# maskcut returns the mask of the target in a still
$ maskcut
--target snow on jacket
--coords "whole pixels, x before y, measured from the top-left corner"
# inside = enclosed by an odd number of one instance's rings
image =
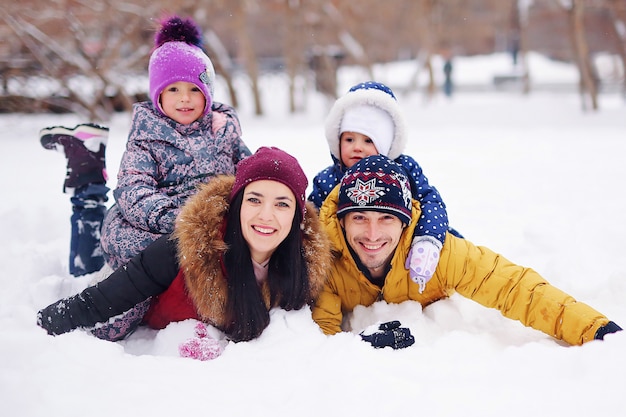
[[[114,191],[115,203],[109,210],[103,224],[101,242],[108,263],[114,268],[119,267],[163,234],[171,233],[174,228],[174,221],[184,201],[196,191],[198,185],[219,174],[234,174],[236,164],[251,153],[241,138],[240,124],[234,109],[224,104],[213,103],[212,111],[202,118],[188,125],[182,125],[160,114],[150,102],[135,103],[131,129],[118,174],[118,183]]]
[[[449,227],[446,207],[439,193],[434,186],[429,185],[428,180],[419,164],[410,156],[403,154],[397,157],[394,161],[403,167],[411,182],[413,198],[419,201],[423,209],[415,229],[414,236],[430,235],[443,244]],[[335,156],[331,154],[334,164],[319,172],[312,181],[312,191],[307,199],[319,208],[335,186],[339,184],[347,168]]]
[[[164,328],[169,322],[195,318],[220,328],[224,326],[224,309],[227,299],[227,281],[221,261],[226,245],[222,236],[222,225],[229,207],[228,198],[234,180],[233,176],[220,176],[201,186],[200,191],[185,204],[178,219],[176,229],[171,238],[167,235],[163,236],[106,279],[76,295],[59,301],[39,311],[39,320],[51,334],[61,334],[79,327],[92,328],[126,312],[152,296],[151,306],[145,317],[146,323],[156,328]],[[317,212],[309,202],[302,233],[310,290],[310,305],[314,302],[323,287],[332,260],[329,241],[321,226]],[[261,285],[267,307],[271,309],[268,286],[266,282]]]
[[[444,244],[438,266],[433,277],[426,285],[424,292],[420,295],[417,285],[412,282],[404,265],[406,256],[410,248],[415,219],[403,234],[391,262],[391,268],[385,280],[384,286],[380,288],[371,283],[359,269],[351,255],[336,215],[338,187],[329,196],[320,211],[320,220],[327,231],[336,257],[327,282],[313,310],[313,318],[327,335],[340,332],[343,314],[350,312],[358,305],[368,306],[379,300],[384,300],[389,303],[399,303],[409,300],[417,301],[424,307],[456,292],[487,307],[498,309],[503,315],[573,345],[579,345],[593,339],[598,329],[610,321],[602,314],[551,285],[535,271],[515,264],[485,247],[477,246],[466,240],[449,235]],[[419,204],[414,200],[413,220],[420,214]]]

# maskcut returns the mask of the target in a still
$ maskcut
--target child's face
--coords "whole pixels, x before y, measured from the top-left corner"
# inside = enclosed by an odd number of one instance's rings
[[[193,122],[202,116],[205,106],[205,97],[199,88],[192,83],[180,81],[170,84],[164,89],[159,98],[163,112],[169,117],[179,123],[187,125]]]
[[[355,132],[343,132],[340,137],[340,149],[341,161],[348,169],[360,160],[366,157],[380,154],[373,142],[368,136]]]

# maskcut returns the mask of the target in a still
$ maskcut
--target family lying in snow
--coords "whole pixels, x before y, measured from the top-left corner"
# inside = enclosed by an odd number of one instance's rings
[[[307,178],[297,160],[277,147],[261,147],[252,156],[244,143],[236,113],[231,107],[213,101],[214,72],[209,58],[201,51],[200,32],[193,22],[176,17],[163,21],[149,65],[151,102],[135,104],[131,131],[119,171],[114,205],[106,211],[107,191],[104,153],[108,129],[94,124],[82,124],[70,129],[58,126],[41,130],[40,139],[45,148],[63,150],[69,162],[64,190],[72,193],[73,208],[70,271],[75,277],[100,270],[106,261],[115,272],[77,295],[62,299],[38,312],[37,323],[54,336],[82,327],[101,339],[115,341],[130,335],[140,324],[161,330],[172,322],[197,319],[196,336],[181,344],[181,355],[205,360],[218,356],[225,342],[209,338],[205,324],[223,331],[226,340],[236,342],[254,339],[268,326],[272,308],[291,310],[311,306],[313,319],[327,335],[341,332],[343,316],[359,305],[369,306],[380,300],[396,304],[410,299],[426,306],[455,292],[486,306],[499,309],[503,315],[575,346],[621,330],[617,324],[587,305],[552,286],[535,271],[515,264],[485,247],[476,246],[449,227],[445,205],[436,189],[430,186],[417,161],[402,153],[406,143],[406,128],[394,94],[388,87],[374,81],[358,84],[336,101],[326,120],[326,135],[333,163],[314,178],[312,193],[306,198]],[[415,343],[409,329],[396,322],[382,323],[376,333],[359,336],[376,347],[405,348]]]

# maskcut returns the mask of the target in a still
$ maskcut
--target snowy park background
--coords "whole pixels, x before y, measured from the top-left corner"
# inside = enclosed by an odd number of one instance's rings
[[[411,328],[417,343],[405,350],[375,349],[350,332],[326,338],[315,326],[308,309],[296,312],[273,311],[271,324],[258,340],[228,345],[223,355],[213,361],[203,362],[178,357],[177,345],[193,334],[193,322],[176,323],[159,332],[142,329],[121,343],[103,342],[80,330],[53,338],[35,325],[36,310],[85,288],[97,275],[74,279],[67,273],[70,197],[61,193],[65,166],[63,155],[40,148],[37,131],[49,125],[71,126],[84,121],[73,115],[0,114],[0,177],[3,181],[0,219],[0,414],[4,416],[187,416],[198,415],[259,416],[588,416],[626,416],[624,393],[626,331],[580,347],[568,347],[543,334],[504,318],[497,312],[456,296],[421,310],[418,304],[382,305],[356,311],[351,323],[357,330],[394,318]],[[414,62],[375,67],[376,80],[393,86],[408,120],[410,140],[406,152],[419,162],[447,205],[451,224],[473,242],[490,247],[514,262],[535,268],[556,286],[597,309],[622,326],[626,326],[626,257],[624,251],[626,200],[626,101],[617,92],[600,95],[600,112],[584,113],[574,88],[522,95],[515,91],[458,92],[450,100],[441,95],[428,102],[421,93],[401,93],[415,71]],[[330,103],[318,95],[307,96],[307,112],[291,116],[287,113],[286,82],[280,75],[263,77],[261,87],[268,114],[255,118],[247,87],[240,88],[242,105],[239,112],[246,143],[253,151],[264,144],[281,147],[299,159],[309,178],[331,162],[323,133],[323,121]],[[510,59],[504,55],[455,60],[454,78],[457,85],[488,85],[494,75],[510,70]],[[574,85],[578,78],[575,68],[530,55],[532,83]],[[107,155],[111,189],[115,186],[117,170],[129,128],[130,114],[117,114],[112,121]],[[340,92],[368,77],[360,70],[346,69],[339,72]],[[227,97],[224,86],[218,85],[216,101]]]

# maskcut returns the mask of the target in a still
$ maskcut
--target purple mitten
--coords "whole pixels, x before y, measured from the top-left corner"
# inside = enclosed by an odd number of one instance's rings
[[[439,261],[439,254],[441,250],[441,243],[437,240],[429,236],[419,236],[414,238],[411,249],[405,263],[405,268],[409,270],[411,279],[419,285],[419,293],[423,292],[426,284],[432,277]]]
[[[221,355],[225,347],[225,342],[214,339],[209,336],[206,326],[202,323],[198,323],[195,328],[195,332],[196,336],[187,340],[179,345],[179,352],[181,357],[191,358],[203,361],[215,359]]]

